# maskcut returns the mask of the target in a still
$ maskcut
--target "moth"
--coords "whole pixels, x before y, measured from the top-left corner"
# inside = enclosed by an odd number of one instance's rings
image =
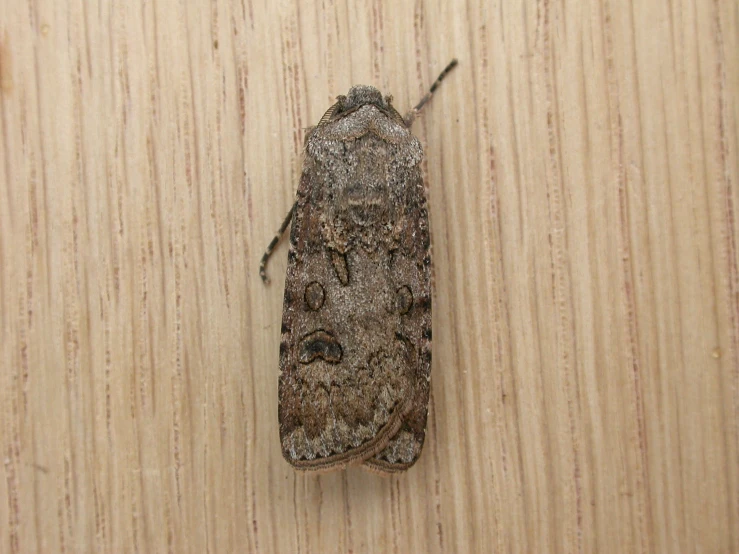
[[[279,359],[279,430],[283,456],[298,470],[325,470],[357,465],[380,472],[400,472],[412,466],[420,456],[425,437],[430,384],[431,354],[431,258],[428,207],[420,165],[423,153],[420,142],[410,131],[411,124],[457,61],[453,60],[441,73],[428,92],[404,118],[392,107],[392,99],[371,86],[356,85],[336,100],[305,138],[303,168],[295,203],[262,258],[259,275],[268,283],[265,264],[292,219],[285,288]]]

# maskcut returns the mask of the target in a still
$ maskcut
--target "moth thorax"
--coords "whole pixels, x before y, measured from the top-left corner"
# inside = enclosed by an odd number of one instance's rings
[[[362,226],[372,225],[380,222],[386,217],[388,205],[387,167],[382,156],[377,151],[373,152],[361,149],[358,153],[358,162],[354,174],[347,184],[345,195],[346,206],[351,220],[356,224]]]

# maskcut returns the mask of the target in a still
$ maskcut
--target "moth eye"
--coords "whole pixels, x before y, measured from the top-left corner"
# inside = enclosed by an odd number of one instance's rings
[[[342,95],[337,96],[332,115],[334,116],[343,112],[346,111],[345,106],[346,96]]]
[[[322,306],[325,300],[325,291],[322,285],[316,281],[313,281],[306,286],[304,294],[304,299],[309,309],[313,311],[319,310]]]
[[[409,312],[413,304],[413,295],[411,290],[409,286],[405,285],[397,289],[396,294],[396,309],[401,315],[406,314]]]

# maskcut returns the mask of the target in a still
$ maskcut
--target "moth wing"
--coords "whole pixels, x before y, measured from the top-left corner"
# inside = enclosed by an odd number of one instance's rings
[[[364,321],[348,303],[351,297],[337,264],[337,252],[327,248],[323,229],[325,214],[329,212],[327,186],[316,178],[307,158],[298,191],[291,231],[284,301],[280,355],[279,400],[278,414],[282,449],[285,459],[297,469],[331,469],[369,458],[386,448],[389,440],[397,434],[412,403],[409,382],[389,383],[381,378],[373,378],[373,367],[352,359],[352,346],[362,338]],[[344,267],[362,273],[361,266],[366,260],[356,253],[343,258]]]
[[[370,470],[385,472],[397,472],[405,470],[414,464],[420,455],[425,438],[430,387],[431,355],[432,294],[430,232],[426,193],[419,169],[408,192],[406,213],[401,231],[401,247],[395,254],[393,264],[398,287],[410,286],[412,297],[410,309],[400,317],[400,332],[412,345],[419,345],[414,349],[415,363],[415,377],[410,407],[403,417],[398,432],[390,438],[382,450],[365,460],[363,465]]]

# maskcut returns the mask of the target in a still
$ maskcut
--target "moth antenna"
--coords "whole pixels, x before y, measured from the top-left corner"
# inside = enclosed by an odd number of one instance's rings
[[[410,127],[413,122],[418,115],[425,104],[429,102],[438,86],[451,70],[458,65],[458,59],[453,59],[444,69],[431,86],[428,92],[412,110],[405,116],[404,120],[407,127]]]
[[[264,284],[268,284],[270,281],[266,273],[266,266],[269,259],[279,242],[279,241],[292,219],[297,203],[295,203],[291,208],[280,227],[280,228],[269,244],[265,252],[264,253],[260,263],[259,272],[261,278]]]

